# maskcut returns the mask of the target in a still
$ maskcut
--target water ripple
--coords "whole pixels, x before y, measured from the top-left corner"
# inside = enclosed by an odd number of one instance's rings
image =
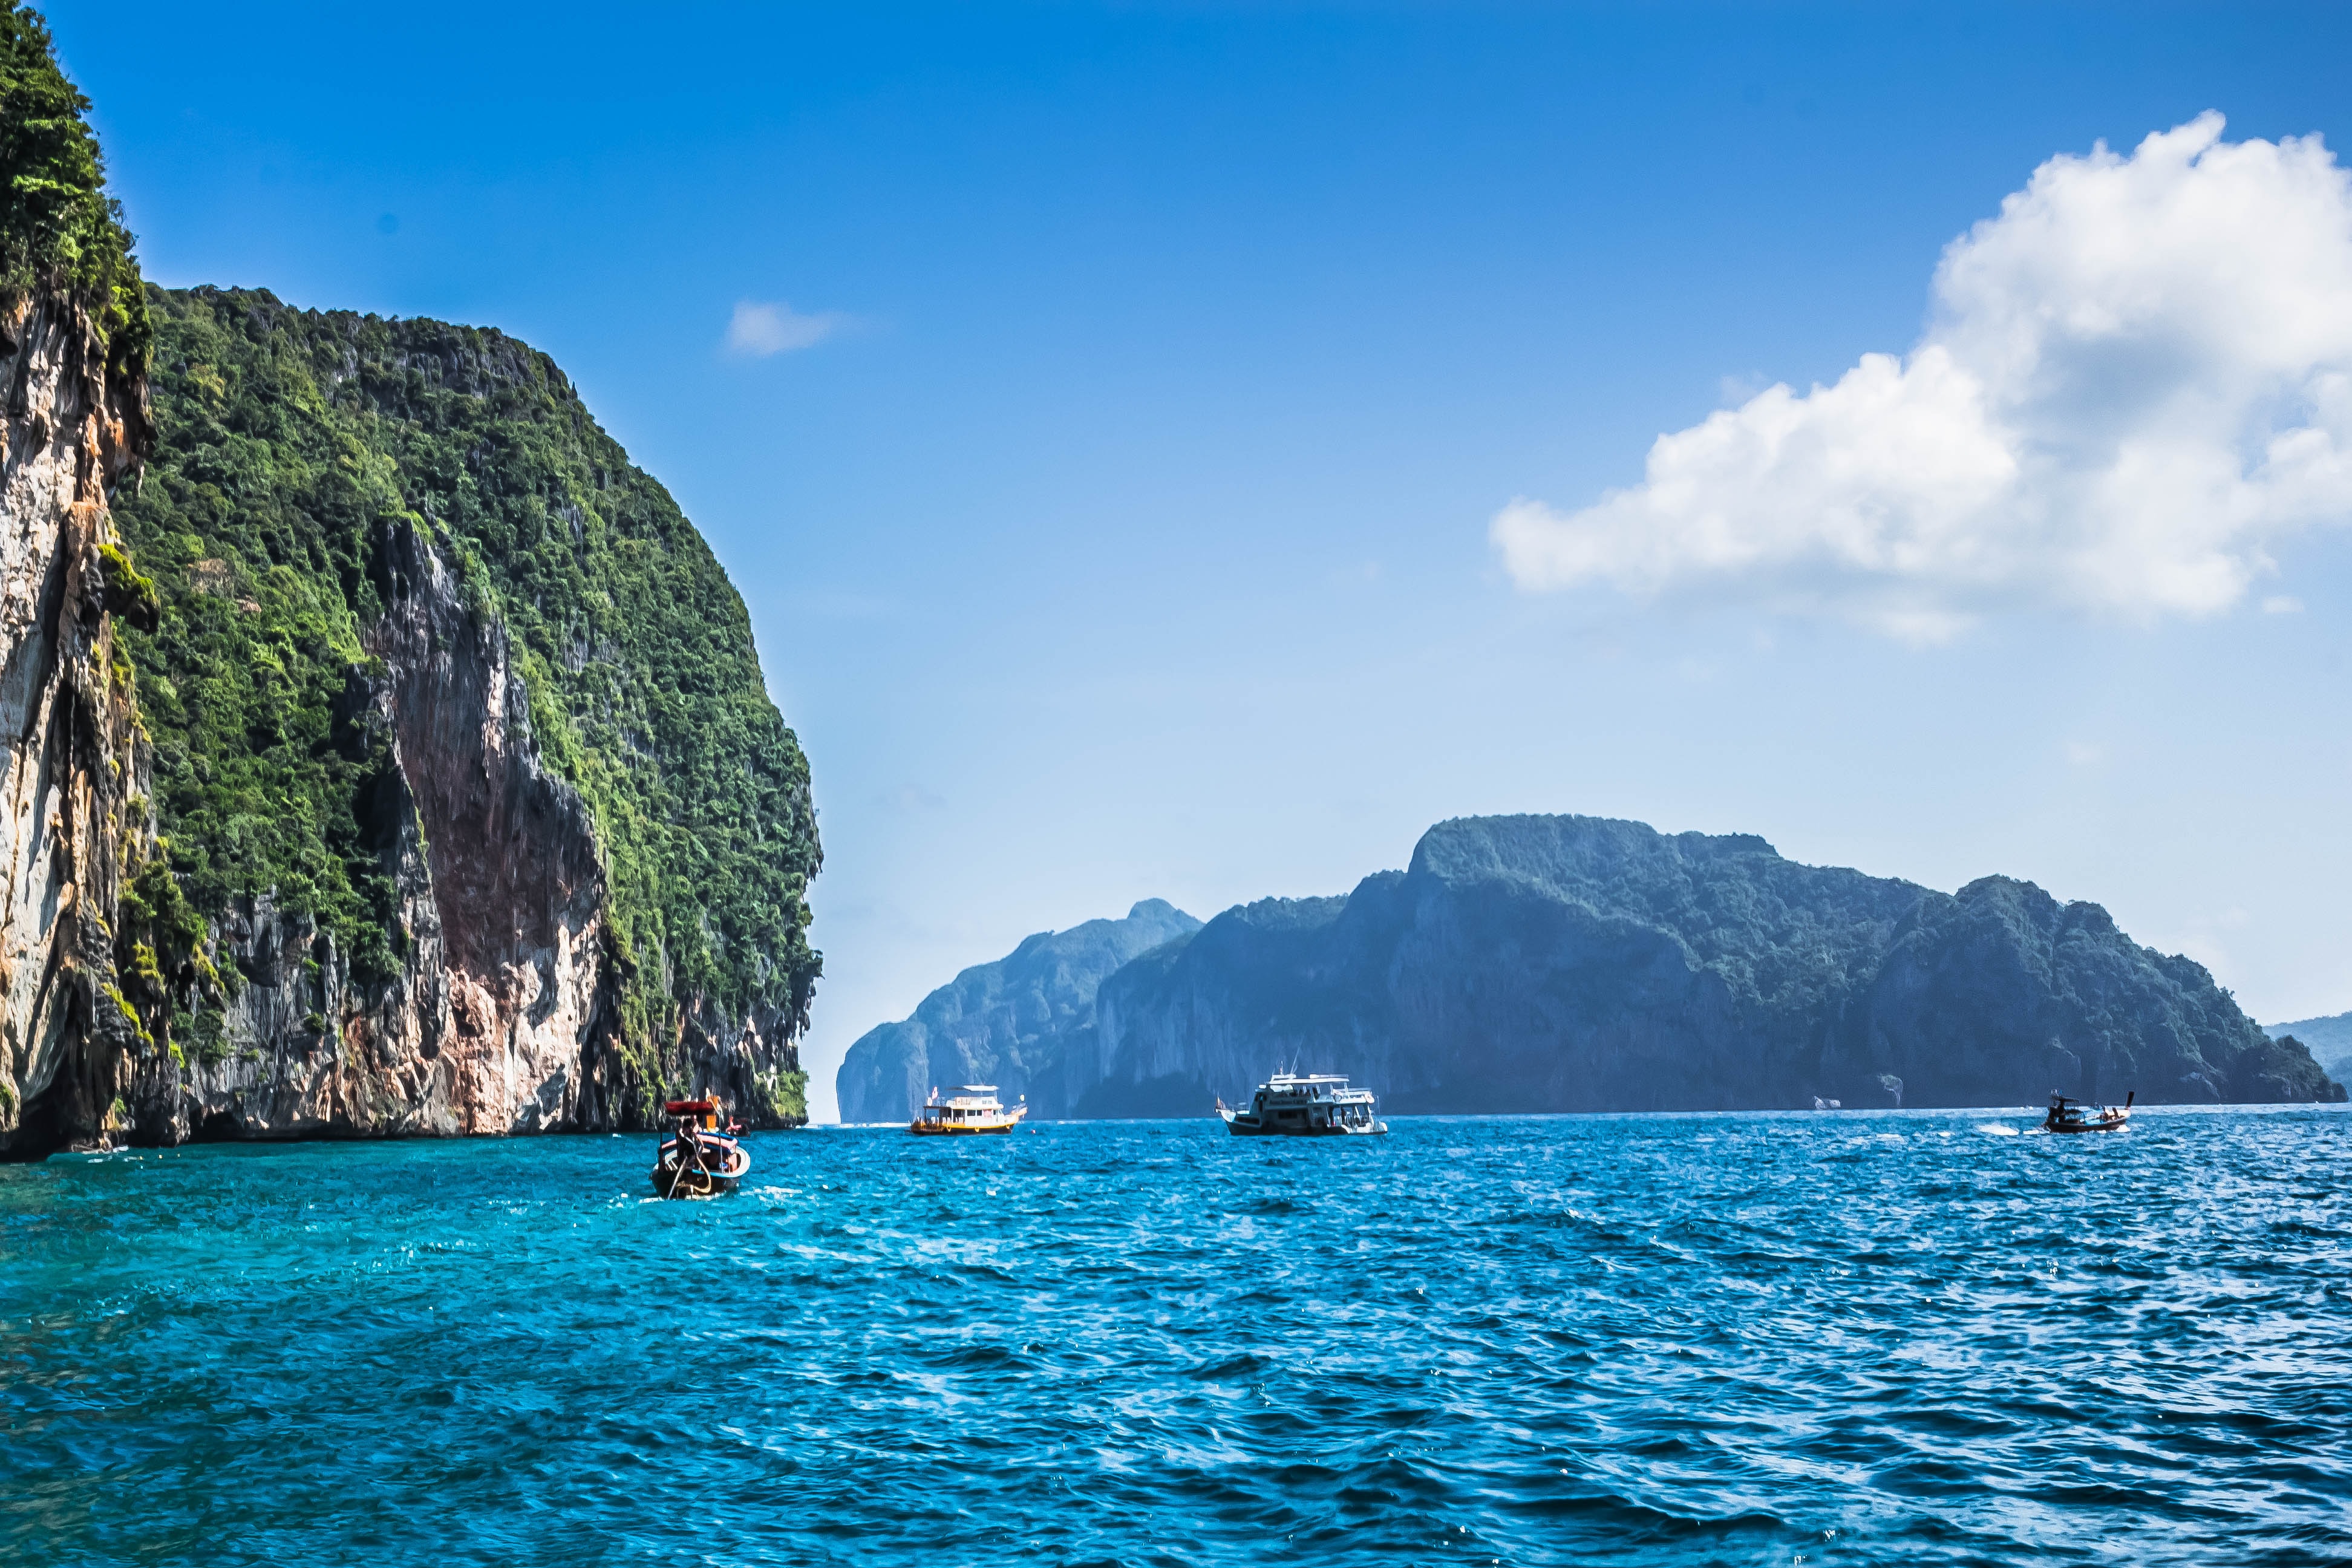
[[[0,1556],[58,1563],[775,1563],[1013,1561],[1118,1564],[1296,1562],[1707,1564],[2302,1563],[2352,1561],[2352,1205],[2343,1192],[2352,1115],[2320,1110],[2143,1111],[2129,1134],[2076,1141],[2027,1135],[2029,1117],[1965,1113],[1397,1121],[1391,1139],[1336,1148],[1233,1142],[1212,1123],[1053,1126],[950,1147],[870,1130],[754,1138],[755,1185],[719,1205],[641,1203],[646,1151],[634,1140],[200,1149],[57,1161],[0,1173]]]

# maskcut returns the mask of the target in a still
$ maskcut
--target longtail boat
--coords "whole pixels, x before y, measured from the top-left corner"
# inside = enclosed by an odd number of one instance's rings
[[[2096,1107],[2053,1093],[2043,1128],[2048,1132],[2067,1134],[2118,1131],[2126,1127],[2137,1089],[2128,1092],[2123,1107]]]
[[[715,1099],[675,1100],[665,1102],[665,1114],[676,1120],[673,1132],[662,1142],[651,1176],[656,1192],[665,1199],[709,1198],[734,1190],[750,1167],[750,1155],[739,1146],[736,1136],[743,1130],[739,1123],[722,1121],[722,1112]]]

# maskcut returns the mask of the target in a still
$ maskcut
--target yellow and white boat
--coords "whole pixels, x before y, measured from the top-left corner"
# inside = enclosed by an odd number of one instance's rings
[[[1003,1106],[992,1085],[957,1085],[943,1101],[936,1087],[908,1129],[917,1135],[961,1135],[1010,1132],[1026,1114],[1025,1096],[1011,1110]]]

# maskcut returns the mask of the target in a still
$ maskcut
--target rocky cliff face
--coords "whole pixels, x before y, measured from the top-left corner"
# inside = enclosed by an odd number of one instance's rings
[[[388,608],[367,635],[367,647],[385,664],[384,697],[397,768],[424,839],[431,899],[423,936],[440,948],[433,961],[411,960],[407,973],[445,979],[448,993],[447,1055],[452,1112],[466,1131],[530,1131],[611,1121],[595,1089],[613,1045],[614,993],[604,960],[606,890],[591,815],[578,794],[547,769],[531,731],[527,691],[501,628],[467,608],[454,577],[415,526],[393,523],[381,545]],[[418,879],[405,865],[396,879],[406,888]]]
[[[225,985],[219,1032],[184,1050],[173,1070],[145,1074],[128,1109],[135,1140],[500,1134],[644,1125],[624,1090],[631,1068],[619,1034],[619,979],[606,915],[608,893],[593,817],[579,794],[549,770],[532,732],[527,691],[503,629],[466,605],[460,583],[417,529],[392,521],[381,542],[387,608],[367,635],[378,668],[353,680],[345,723],[352,733],[388,743],[364,803],[370,840],[395,889],[404,954],[394,974],[369,982],[312,915],[278,909],[268,896],[244,902],[215,923],[215,955],[243,982]],[[793,1068],[791,1019],[753,1015],[730,1029],[723,1016],[691,1019],[677,1036],[675,1081],[719,1092],[752,1120],[774,1122],[772,1074]]]
[[[650,1125],[666,1093],[718,1090],[754,1126],[805,1119],[796,1050],[822,962],[807,942],[806,885],[821,863],[805,760],[766,692],[742,600],[676,502],[602,430],[548,356],[492,330],[289,309],[263,291],[151,289],[142,281],[80,95],[63,74],[37,13],[0,5],[0,1158],[103,1141],[519,1132]]]
[[[394,889],[403,951],[396,973],[370,983],[312,914],[280,909],[271,894],[240,901],[215,922],[215,960],[243,981],[223,985],[217,1031],[186,1042],[175,1072],[150,1074],[131,1110],[142,1140],[527,1132],[614,1124],[620,1119],[604,1093],[613,1073],[614,985],[604,952],[604,883],[593,824],[578,795],[547,771],[531,733],[526,695],[499,628],[467,608],[455,578],[417,529],[394,521],[379,542],[391,595],[366,643],[380,665],[372,674],[353,673],[342,729],[384,746],[383,764],[366,793],[367,836]]]
[[[0,385],[5,385],[5,449],[0,451],[0,1154],[94,1139],[121,1120],[115,1100],[129,1078],[137,1025],[117,1000],[112,920],[124,868],[146,838],[145,778],[126,668],[118,661],[113,611],[152,616],[114,545],[107,490],[132,467],[151,437],[140,384],[111,369],[87,308],[61,288],[38,288],[0,311]]]
[[[2333,1079],[2352,1083],[2352,1012],[2305,1019],[2288,1023],[2264,1026],[2265,1032],[2275,1039],[2293,1039],[2305,1047]]]
[[[152,636],[133,639],[143,711],[155,737],[159,848],[123,924],[157,977],[130,1000],[149,1044],[124,1109],[131,1140],[488,1134],[646,1126],[665,1093],[718,1091],[753,1126],[803,1120],[795,1047],[815,972],[801,894],[817,862],[804,761],[761,690],[740,600],[676,508],[600,434],[544,357],[492,332],[288,310],[267,295],[156,294],[159,448],[141,500],[123,508],[125,531],[156,577],[163,612]]]
[[[853,1044],[835,1079],[841,1114],[845,1121],[892,1121],[908,1120],[932,1088],[971,1082],[993,1083],[1006,1100],[1040,1091],[1036,1077],[1068,1037],[1091,1038],[1096,993],[1102,981],[1129,961],[1201,929],[1198,921],[1156,898],[1135,903],[1126,919],[1092,921],[1060,932],[1040,932],[1026,939],[1005,959],[970,968],[924,999],[912,1017],[872,1029]]]
[[[1727,1110],[1810,1106],[1816,1096],[1853,1105],[2032,1104],[2048,1095],[2192,1102],[2342,1099],[2301,1046],[2268,1040],[2196,963],[2133,944],[2095,904],[2062,904],[2031,885],[1990,877],[1949,896],[1904,882],[1789,862],[1755,837],[1662,836],[1642,825],[1570,816],[1452,821],[1424,835],[1408,871],[1370,877],[1346,899],[1264,901],[1221,914],[1188,942],[1127,965],[1097,991],[1094,1030],[1059,1041],[1035,1100],[1043,1115],[1188,1115],[1291,1064],[1359,1076],[1399,1111]]]

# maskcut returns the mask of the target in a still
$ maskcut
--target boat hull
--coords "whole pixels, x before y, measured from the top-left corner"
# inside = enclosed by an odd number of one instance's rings
[[[750,1156],[739,1147],[705,1144],[703,1161],[679,1173],[677,1140],[664,1142],[649,1177],[656,1195],[666,1198],[709,1198],[735,1191],[750,1168]]]
[[[2064,1121],[2053,1118],[2045,1121],[2044,1130],[2049,1132],[2066,1135],[2122,1131],[2127,1128],[2129,1118],[2128,1111],[2112,1116],[2094,1120]]]
[[[1010,1133],[1024,1120],[1028,1108],[1024,1100],[1008,1110],[994,1098],[993,1086],[962,1086],[954,1098],[941,1103],[935,1094],[918,1112],[906,1130],[912,1135],[932,1137],[987,1136]]]
[[[1314,1138],[1358,1138],[1384,1135],[1388,1131],[1386,1122],[1375,1121],[1368,1125],[1318,1126],[1314,1125],[1286,1126],[1269,1125],[1244,1112],[1220,1111],[1229,1133],[1238,1137]]]

